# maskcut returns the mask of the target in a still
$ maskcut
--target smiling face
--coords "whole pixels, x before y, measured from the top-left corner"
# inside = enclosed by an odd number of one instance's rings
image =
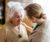
[[[17,12],[14,12],[14,15],[11,19],[11,21],[14,26],[18,26],[19,25],[21,21],[22,15]]]

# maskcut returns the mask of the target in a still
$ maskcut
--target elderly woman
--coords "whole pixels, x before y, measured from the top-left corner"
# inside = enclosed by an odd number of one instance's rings
[[[7,22],[3,27],[4,28],[0,29],[0,42],[27,42],[28,38],[27,32],[25,27],[23,27],[25,26],[21,24],[22,14],[22,12],[20,12],[24,9],[23,8],[20,3],[16,3],[18,4],[13,5],[10,9],[7,15],[8,15],[7,18],[8,21]]]

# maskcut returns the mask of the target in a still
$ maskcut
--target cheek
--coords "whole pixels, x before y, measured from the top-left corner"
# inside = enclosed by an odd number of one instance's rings
[[[20,19],[18,18],[14,18],[14,20],[13,20],[15,23],[19,23],[20,21]]]
[[[36,19],[33,19],[32,22],[36,22]]]
[[[20,24],[20,22],[19,22],[15,19],[12,20],[12,24],[14,24],[16,26]]]
[[[17,21],[14,17],[12,20],[12,23],[16,23]]]
[[[35,20],[31,20],[34,22],[35,22]]]
[[[18,19],[15,18],[14,21],[16,24],[18,21]]]

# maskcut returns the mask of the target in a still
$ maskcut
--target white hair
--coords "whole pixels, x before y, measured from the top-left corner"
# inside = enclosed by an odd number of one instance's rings
[[[25,13],[24,9],[21,4],[20,2],[16,2],[16,4],[13,4],[8,12],[7,16],[8,22],[13,16],[15,11],[16,12],[20,12],[21,15],[22,13],[22,18],[23,18]],[[14,1],[14,3],[15,3],[15,2]]]

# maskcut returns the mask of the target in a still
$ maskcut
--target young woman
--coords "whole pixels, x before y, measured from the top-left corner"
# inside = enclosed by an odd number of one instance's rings
[[[29,37],[28,42],[50,42],[50,33],[49,35],[50,31],[50,28],[49,30],[50,26],[49,27],[50,23],[47,19],[45,14],[44,14],[42,9],[40,5],[35,3],[33,4],[31,4],[26,7],[25,8],[28,18],[33,22],[31,23],[37,23],[37,25],[33,30],[33,31]]]
[[[17,3],[11,7],[7,15],[7,24],[6,22],[2,29],[0,29],[0,42],[27,42],[28,38],[27,32],[25,27],[21,24],[22,14],[21,10],[22,12],[24,10],[20,3],[19,2],[15,2]]]

